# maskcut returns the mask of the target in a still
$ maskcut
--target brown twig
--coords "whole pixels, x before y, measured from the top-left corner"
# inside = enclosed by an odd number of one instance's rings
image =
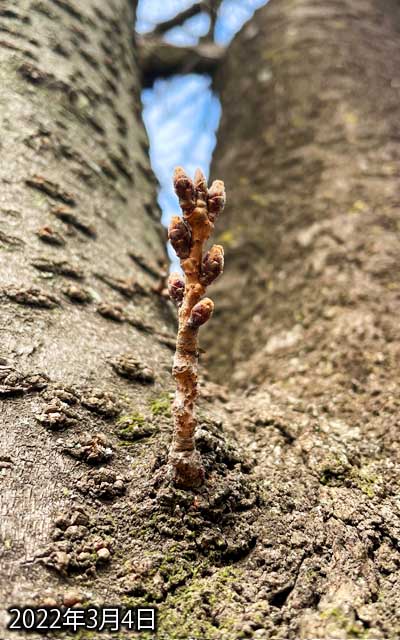
[[[196,16],[204,10],[204,3],[198,2],[191,6],[181,12],[170,19],[160,23],[156,25],[154,29],[151,33],[158,36],[162,35],[171,29],[177,26],[181,26],[185,22],[192,17]]]
[[[199,42],[213,42],[214,40],[216,23],[218,18],[219,9],[222,2],[222,0],[204,0],[204,10],[208,13],[210,20],[209,28],[206,34],[200,38]]]
[[[166,42],[159,38],[155,38],[151,36],[137,37],[139,56],[139,65],[142,77],[142,86],[146,88],[151,87],[157,78],[168,77],[175,74],[194,73],[206,73],[213,76],[225,52],[225,48],[210,42],[203,42],[193,46],[177,46]]]
[[[173,368],[173,374],[177,387],[172,409],[174,418],[174,434],[169,456],[169,462],[175,483],[186,488],[198,487],[204,481],[204,471],[200,454],[195,447],[194,437],[196,425],[194,406],[198,393],[198,331],[200,326],[210,319],[215,304],[208,298],[204,298],[207,286],[213,282],[223,271],[224,258],[223,249],[220,245],[215,245],[203,256],[204,245],[213,231],[216,218],[225,206],[225,190],[223,181],[215,180],[209,190],[203,172],[197,169],[193,181],[187,176],[182,168],[176,168],[174,175],[174,185],[184,217],[172,217],[168,232],[168,237],[179,258],[184,275],[184,280],[178,273],[171,274],[168,287],[170,296],[179,309],[179,326]]]

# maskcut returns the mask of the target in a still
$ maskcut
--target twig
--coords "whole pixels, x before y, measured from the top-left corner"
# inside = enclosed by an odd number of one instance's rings
[[[213,75],[226,49],[210,42],[201,43],[195,46],[177,46],[167,43],[160,39],[156,39],[149,36],[137,39],[139,47],[139,64],[142,74],[142,85],[146,88],[151,87],[156,79],[160,77],[167,77],[175,74],[195,72],[200,73],[207,73]]]
[[[222,2],[222,0],[204,0],[204,9],[208,14],[210,18],[210,23],[209,28],[206,34],[200,38],[200,42],[213,42],[215,34],[215,28],[218,16],[219,9]]]
[[[203,2],[197,2],[191,6],[181,12],[172,18],[156,25],[156,26],[151,33],[157,36],[160,36],[176,26],[180,26],[187,20],[202,12],[205,8]]]
[[[215,180],[209,190],[203,172],[197,169],[193,181],[187,176],[182,168],[176,168],[174,175],[174,185],[184,217],[172,217],[168,232],[168,237],[179,258],[184,275],[184,280],[178,273],[171,274],[168,287],[170,296],[179,309],[179,324],[173,372],[177,387],[172,409],[174,418],[174,434],[169,456],[169,463],[175,483],[185,488],[198,487],[204,481],[204,471],[200,455],[195,446],[194,436],[196,425],[194,406],[198,393],[197,383],[198,375],[198,330],[212,315],[214,304],[209,298],[203,298],[207,287],[223,272],[224,260],[223,247],[214,244],[203,258],[203,246],[213,231],[216,218],[223,210],[225,203],[225,190],[223,181]]]

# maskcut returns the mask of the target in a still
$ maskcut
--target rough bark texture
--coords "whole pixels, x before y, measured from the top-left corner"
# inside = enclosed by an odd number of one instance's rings
[[[0,464],[2,471],[0,506],[1,558],[0,604],[22,604],[58,583],[40,564],[36,555],[48,545],[56,514],[80,506],[91,468],[67,453],[78,452],[85,461],[94,447],[93,462],[107,459],[111,450],[114,454],[103,479],[113,495],[124,492],[133,457],[126,449],[117,448],[114,423],[121,413],[132,413],[132,407],[145,407],[169,377],[171,354],[168,344],[173,338],[172,317],[153,289],[159,282],[165,257],[164,239],[155,202],[155,182],[149,165],[147,139],[140,117],[140,90],[132,42],[134,18],[132,5],[126,0],[84,2],[24,0],[0,3],[1,114],[0,239],[1,361],[0,365],[1,441]],[[80,570],[59,558],[61,574]],[[95,441],[99,431],[110,432],[107,443]],[[86,453],[74,445],[87,439],[89,443]]]
[[[399,169],[400,10],[398,2],[370,0],[271,0],[233,42],[217,81],[223,113],[213,172],[226,181],[229,217],[222,219],[219,238],[226,248],[226,271],[214,294],[226,302],[215,310],[213,334],[208,334],[208,362],[216,364],[214,379],[230,379],[237,390],[235,421],[240,441],[255,455],[264,498],[257,545],[241,566],[247,595],[250,636],[265,638],[396,638],[400,632],[397,600],[400,585],[399,518],[399,323]]]
[[[161,637],[185,637],[199,615],[197,630],[215,630],[210,611],[202,607],[211,579],[214,593],[226,592],[232,580],[229,566],[248,553],[255,540],[252,524],[257,497],[248,476],[250,469],[233,442],[222,434],[222,418],[227,415],[217,403],[226,394],[214,385],[203,385],[203,405],[199,412],[196,444],[204,463],[206,483],[197,493],[176,490],[164,477],[171,438],[171,370],[175,336],[173,309],[159,293],[164,287],[165,234],[161,232],[145,133],[141,122],[136,48],[132,40],[133,12],[129,0],[75,2],[68,0],[20,0],[0,5],[1,154],[0,233],[1,358],[0,367],[1,424],[0,569],[0,637],[11,640],[14,634],[6,630],[6,606],[81,603],[89,604],[158,605]],[[79,637],[94,637],[82,630]]]
[[[218,302],[206,355],[218,380],[232,380],[233,393],[203,379],[196,442],[204,463],[206,482],[199,491],[181,491],[165,482],[165,466],[172,427],[170,411],[171,323],[168,305],[155,294],[164,253],[139,111],[136,65],[130,49],[132,13],[127,0],[77,2],[20,0],[1,4],[1,112],[2,118],[0,220],[1,358],[1,604],[62,603],[72,588],[85,603],[157,604],[161,638],[228,640],[239,638],[398,638],[400,631],[398,608],[400,549],[398,410],[399,302],[399,255],[398,228],[400,9],[394,0],[273,0],[235,40],[219,75],[224,114],[213,172],[225,180],[229,198],[220,241],[228,249],[225,276],[212,292]]]

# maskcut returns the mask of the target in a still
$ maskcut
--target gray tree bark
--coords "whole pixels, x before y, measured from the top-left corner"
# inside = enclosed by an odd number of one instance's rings
[[[1,105],[0,286],[1,365],[0,370],[1,452],[0,534],[2,543],[0,600],[5,623],[4,605],[25,604],[60,582],[37,559],[49,543],[54,520],[61,512],[71,512],[82,503],[75,486],[91,468],[67,454],[67,448],[88,439],[90,448],[113,449],[111,429],[119,415],[144,409],[169,378],[173,329],[172,316],[156,291],[166,267],[165,242],[155,198],[155,182],[148,160],[148,143],[141,119],[139,75],[133,41],[134,6],[126,0],[85,2],[20,0],[0,4]],[[110,490],[123,493],[125,480],[112,476],[125,473],[132,466],[130,453],[123,449],[113,455]],[[69,560],[61,557],[48,561],[66,575]],[[94,441],[102,431],[111,442]],[[62,594],[68,584],[57,587]]]
[[[399,123],[400,13],[397,1],[343,0],[328,3],[317,0],[271,0],[234,41],[217,78],[223,113],[212,174],[224,178],[229,196],[226,218],[221,219],[220,241],[226,248],[226,272],[215,288],[214,331],[207,334],[207,354],[215,380],[229,379],[236,391],[238,438],[254,451],[265,498],[257,546],[244,565],[254,584],[252,610],[263,610],[264,637],[301,638],[397,637],[400,617],[395,603],[400,584],[399,515],[399,323]]]
[[[72,603],[140,605],[153,602],[158,607],[160,632],[168,639],[195,637],[219,640],[238,638],[396,638],[399,630],[398,597],[400,582],[398,448],[399,265],[398,224],[398,130],[399,8],[395,0],[271,0],[233,42],[218,76],[224,110],[213,172],[227,183],[228,205],[219,228],[226,255],[226,272],[210,292],[217,311],[200,343],[209,342],[203,358],[217,383],[229,381],[230,390],[203,379],[197,443],[206,468],[206,483],[200,490],[186,493],[166,484],[163,473],[171,432],[170,402],[173,318],[160,290],[165,253],[140,110],[137,53],[132,37],[133,11],[129,0],[74,2],[70,0],[20,0],[0,6],[2,151],[0,209],[1,393],[0,595],[2,623],[6,623],[5,605]],[[2,630],[1,637],[10,640],[15,634]]]

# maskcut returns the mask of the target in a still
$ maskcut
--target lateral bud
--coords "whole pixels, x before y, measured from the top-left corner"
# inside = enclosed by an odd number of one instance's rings
[[[215,180],[212,184],[208,192],[208,214],[210,221],[214,223],[214,222],[217,217],[223,210],[225,205],[226,199],[225,189],[224,182],[220,180]]]
[[[203,259],[200,277],[199,280],[206,287],[216,280],[217,277],[223,273],[224,263],[224,251],[222,245],[213,245]]]
[[[168,279],[168,292],[171,300],[178,306],[180,306],[183,300],[185,291],[185,284],[183,279],[179,273],[171,273]]]
[[[195,207],[195,188],[193,183],[189,176],[187,175],[182,167],[177,167],[174,171],[173,182],[174,188],[179,200],[180,207],[185,214],[190,214]]]
[[[181,217],[177,216],[173,216],[168,229],[168,238],[178,257],[182,259],[189,257],[191,246],[191,232],[189,227]]]
[[[205,298],[193,306],[190,317],[188,321],[188,326],[192,328],[198,328],[209,320],[212,314],[214,309],[214,305],[213,301],[209,298]]]

